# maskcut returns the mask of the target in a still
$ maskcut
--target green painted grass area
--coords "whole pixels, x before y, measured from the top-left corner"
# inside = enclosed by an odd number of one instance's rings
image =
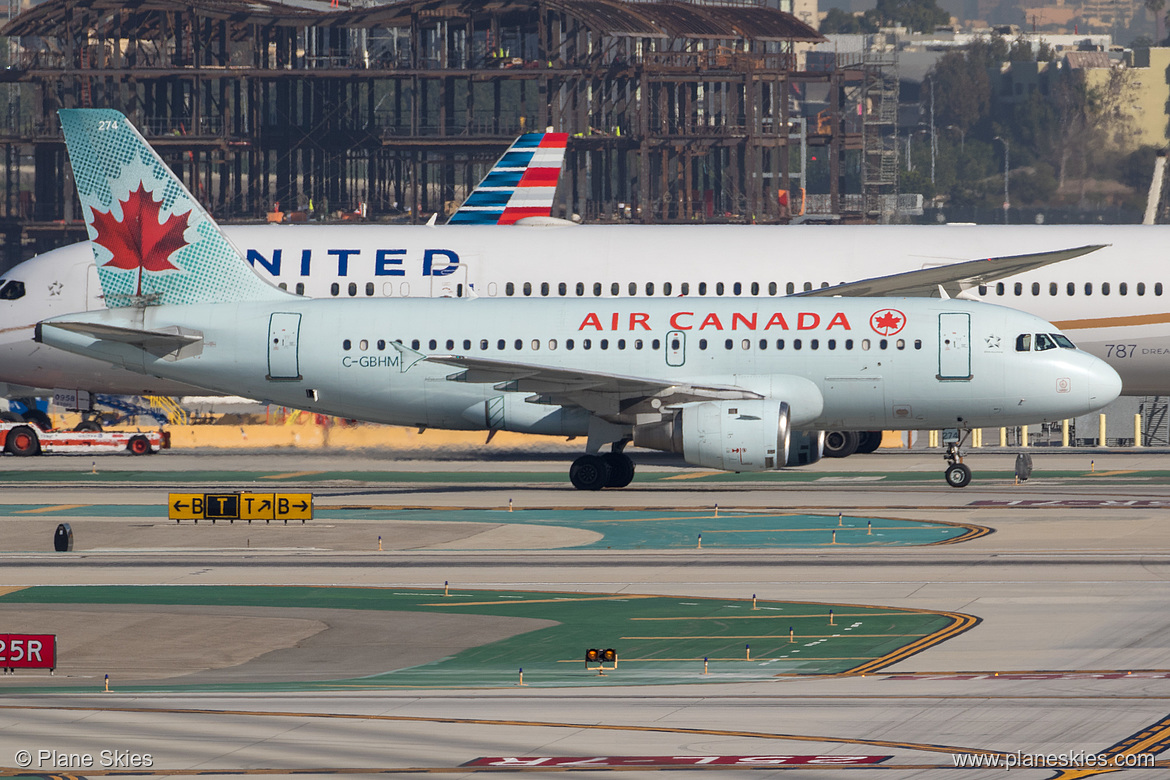
[[[826,546],[915,546],[956,543],[983,535],[989,530],[979,526],[887,518],[804,514],[769,511],[752,512],[703,509],[686,511],[582,509],[553,510],[437,509],[389,509],[377,508],[315,509],[315,522],[348,519],[386,521],[385,530],[379,529],[393,549],[394,522],[449,522],[528,525],[582,529],[603,534],[599,540],[575,549],[683,549],[701,546],[708,549],[761,548],[804,548]],[[104,517],[153,518],[166,523],[167,507],[136,505],[93,505],[78,509],[74,504],[52,509],[52,505],[0,505],[0,517]],[[482,551],[482,543],[473,548]]]
[[[765,680],[778,675],[816,675],[845,673],[863,666],[868,671],[905,656],[909,645],[927,646],[975,622],[963,615],[865,606],[761,601],[753,611],[751,599],[737,600],[653,596],[452,589],[446,598],[442,589],[236,586],[39,586],[0,596],[4,604],[216,605],[343,609],[473,614],[555,620],[558,624],[473,648],[427,664],[356,679],[287,683],[190,686],[161,682],[138,686],[119,686],[119,690],[238,690],[260,691],[374,688],[501,687],[516,685],[522,667],[525,684],[535,686],[638,685]],[[584,652],[591,647],[616,649],[619,667],[601,676],[585,668]],[[61,657],[61,671],[68,671],[68,657]],[[708,675],[703,675],[703,658],[708,658]]]
[[[373,483],[451,483],[455,484],[544,483],[561,483],[569,487],[566,473],[559,471],[517,471],[503,472],[325,471],[313,473],[298,472],[295,477],[286,477],[287,472],[267,471],[139,471],[102,468],[99,464],[98,474],[94,474],[82,466],[76,471],[0,471],[0,483],[59,483],[63,478],[78,484],[134,483],[172,485],[209,484],[259,484],[273,486],[340,482]],[[797,469],[771,472],[747,473],[717,472],[638,472],[635,482],[679,482],[680,486],[694,482],[807,483],[821,481],[862,481],[875,484],[892,483],[942,482],[944,465],[940,459],[937,471],[911,471],[830,473]],[[1169,478],[1170,470],[1137,471],[1115,476],[1095,476],[1087,470],[1044,471],[1033,473],[1033,479],[1068,479],[1091,478],[1095,482],[1106,480],[1126,482]],[[985,470],[976,468],[976,479],[1013,480],[1014,470]]]

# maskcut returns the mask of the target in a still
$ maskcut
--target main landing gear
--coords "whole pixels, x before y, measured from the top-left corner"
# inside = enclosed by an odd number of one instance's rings
[[[962,488],[968,485],[972,478],[972,470],[962,462],[961,447],[967,440],[971,433],[969,429],[963,431],[962,438],[958,437],[958,431],[944,431],[943,437],[946,450],[943,459],[949,464],[944,473],[947,484],[954,488]]]
[[[614,443],[612,452],[601,454],[586,454],[576,459],[570,468],[569,475],[574,487],[581,490],[600,490],[604,488],[623,488],[630,484],[635,474],[635,463],[622,451],[628,442],[624,440]]]

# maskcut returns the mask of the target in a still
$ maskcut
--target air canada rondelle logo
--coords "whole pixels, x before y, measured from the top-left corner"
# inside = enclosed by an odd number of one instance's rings
[[[891,336],[897,334],[904,328],[906,321],[905,315],[901,311],[893,309],[884,309],[878,311],[871,315],[870,320],[871,328],[877,333],[884,336]]]

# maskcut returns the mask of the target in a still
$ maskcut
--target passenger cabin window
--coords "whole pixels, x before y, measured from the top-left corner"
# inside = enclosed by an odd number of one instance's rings
[[[1005,287],[1004,283],[1000,282],[996,284],[996,294],[999,296],[1003,296],[1005,293]]]
[[[568,291],[567,284],[562,282],[558,284],[558,293],[561,297],[566,296]]]
[[[303,282],[298,282],[295,287],[295,292],[299,295],[303,295],[304,293],[305,286]]]
[[[741,295],[742,291],[742,285],[739,281],[733,284],[733,294],[737,296]]]
[[[774,296],[777,294],[778,290],[776,282],[770,282],[768,286],[768,293],[770,296]]]
[[[1084,286],[1084,293],[1087,297],[1092,295],[1093,284],[1090,282],[1086,282]]]
[[[629,295],[632,297],[637,295],[637,283],[631,281],[628,285]]]
[[[669,281],[662,284],[662,294],[668,297],[672,295],[672,285]]]
[[[352,282],[348,284],[348,293],[350,297],[356,296],[358,292],[358,288],[356,282]]]
[[[759,296],[760,287],[758,282],[753,282],[751,285],[751,295],[755,296]]]
[[[330,289],[332,296],[338,296],[340,292],[340,287],[339,283],[333,282]]]
[[[580,297],[584,296],[585,292],[584,284],[580,282],[576,283],[575,291],[577,296]]]
[[[1016,282],[1013,287],[1014,287],[1014,294],[1019,297],[1022,293],[1022,283]]]
[[[793,282],[788,282],[786,285],[786,295],[790,295],[794,294],[795,290],[795,286]]]
[[[688,282],[683,282],[680,286],[680,294],[684,296],[689,295],[690,290],[690,286]]]
[[[654,296],[655,285],[651,282],[647,282],[645,286],[646,294],[648,296]]]
[[[1128,294],[1128,285],[1125,281],[1118,284],[1118,295],[1124,296]]]
[[[548,296],[550,292],[550,286],[546,281],[541,284],[541,296]]]
[[[723,282],[716,282],[716,296],[724,296],[725,286]]]
[[[700,282],[698,286],[698,294],[701,296],[705,296],[707,293],[707,286],[706,282]]]
[[[1031,288],[1033,296],[1038,296],[1040,293],[1040,285],[1038,282],[1034,282]]]
[[[1068,296],[1075,296],[1075,283],[1068,281],[1066,291]]]
[[[1154,296],[1161,296],[1163,292],[1163,286],[1161,282],[1159,282],[1154,284]]]
[[[372,297],[375,293],[375,286],[373,282],[367,282],[365,286],[365,293],[367,297]]]
[[[1052,281],[1049,286],[1049,296],[1056,296],[1058,293],[1058,284]]]
[[[531,296],[532,292],[532,286],[530,282],[525,282],[523,285],[523,292],[524,296]]]
[[[505,296],[513,296],[515,291],[514,283],[508,282],[505,286]]]
[[[1136,294],[1139,296],[1144,296],[1146,291],[1146,286],[1144,282],[1139,282],[1136,286]]]
[[[1027,352],[1031,350],[1031,334],[1021,334],[1017,336],[1016,345],[1016,352]]]
[[[611,284],[611,295],[615,297],[620,295],[620,284],[615,282]]]
[[[1103,282],[1101,285],[1101,295],[1110,295],[1110,282]]]
[[[978,286],[978,294],[981,296],[986,296],[988,291],[987,285],[983,284]]]
[[[593,295],[596,297],[601,297],[603,288],[601,283],[598,282],[593,284]]]

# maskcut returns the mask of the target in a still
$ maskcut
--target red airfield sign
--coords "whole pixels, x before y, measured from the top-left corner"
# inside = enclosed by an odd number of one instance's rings
[[[56,665],[56,636],[39,634],[0,634],[0,668],[15,669],[54,669]]]

